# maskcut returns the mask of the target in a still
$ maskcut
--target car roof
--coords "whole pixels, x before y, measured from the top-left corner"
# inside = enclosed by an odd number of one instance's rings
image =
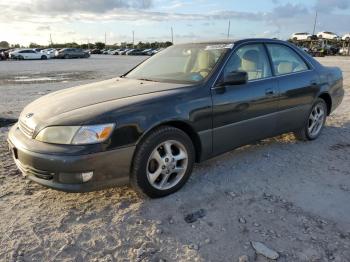
[[[270,42],[277,43],[286,43],[286,41],[277,39],[267,38],[244,38],[246,39],[230,40],[226,40],[210,41],[192,42],[191,42],[179,44],[176,45],[201,44],[215,45],[218,44],[235,44],[247,42],[267,42],[272,43]]]

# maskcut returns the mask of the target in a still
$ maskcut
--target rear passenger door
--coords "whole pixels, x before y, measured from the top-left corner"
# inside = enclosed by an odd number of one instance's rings
[[[311,64],[306,61],[296,50],[286,45],[278,43],[268,43],[266,45],[270,56],[274,74],[277,80],[280,93],[280,106],[277,122],[277,127],[280,133],[291,131],[299,128],[303,125],[311,107],[315,96],[318,91],[318,87],[319,81],[318,76]]]

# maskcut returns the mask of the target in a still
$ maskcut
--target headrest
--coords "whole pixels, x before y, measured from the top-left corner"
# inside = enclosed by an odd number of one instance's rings
[[[258,51],[254,50],[247,50],[249,51],[245,52],[242,58],[242,68],[243,70],[248,72],[251,71],[255,71],[258,69],[259,61],[259,55]]]
[[[288,62],[280,62],[277,69],[279,75],[280,74],[285,74],[293,72],[293,67],[292,63]]]

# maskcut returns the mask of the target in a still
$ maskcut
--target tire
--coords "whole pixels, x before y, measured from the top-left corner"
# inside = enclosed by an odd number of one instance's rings
[[[345,40],[347,42],[349,42],[350,41],[350,37],[346,37]]]
[[[20,60],[24,60],[24,57],[21,55],[19,55],[17,59]]]
[[[299,38],[295,37],[294,36],[293,41],[297,41],[298,39]]]
[[[70,57],[68,54],[64,55],[63,59],[64,58],[65,59],[69,59]]]
[[[41,60],[47,60],[47,56],[43,55],[42,57],[41,55]]]
[[[295,132],[294,133],[297,139],[304,141],[311,141],[317,139],[320,135],[324,126],[327,117],[328,111],[326,103],[323,99],[319,98],[318,98],[312,107],[308,115],[308,117],[304,124],[304,126],[299,130]],[[318,112],[317,119],[315,119],[316,112]],[[321,110],[322,112],[322,119],[321,116]]]
[[[188,135],[181,130],[170,126],[164,126],[155,129],[142,140],[137,147],[134,157],[131,170],[130,179],[131,186],[140,194],[152,198],[164,197],[177,191],[185,184],[192,172],[195,156],[195,152],[193,144]],[[172,152],[168,154],[166,152]]]

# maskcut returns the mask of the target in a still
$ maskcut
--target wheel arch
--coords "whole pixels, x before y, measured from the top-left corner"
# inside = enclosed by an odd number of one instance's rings
[[[200,162],[202,151],[202,146],[200,138],[198,134],[195,130],[190,124],[185,121],[181,120],[172,120],[160,123],[159,123],[153,126],[142,134],[142,135],[137,142],[138,146],[148,134],[157,128],[164,126],[169,126],[180,129],[182,131],[188,135],[192,142],[195,149],[195,162]]]
[[[327,106],[327,115],[330,115],[332,108],[332,100],[330,95],[328,94],[330,93],[325,92],[323,93],[322,93],[317,97],[323,99],[325,102]]]

